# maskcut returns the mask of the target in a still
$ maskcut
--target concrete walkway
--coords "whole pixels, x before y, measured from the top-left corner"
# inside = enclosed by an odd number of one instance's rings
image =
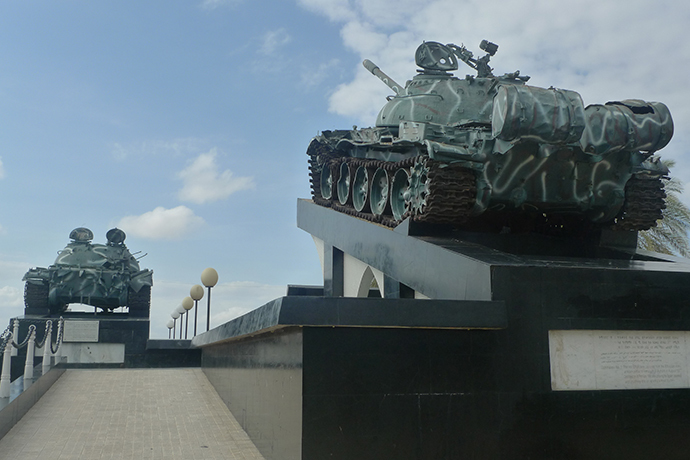
[[[264,459],[229,411],[200,369],[117,369],[81,370],[71,369],[66,371],[50,389],[5,437],[0,440],[0,456],[3,460],[134,459]]]

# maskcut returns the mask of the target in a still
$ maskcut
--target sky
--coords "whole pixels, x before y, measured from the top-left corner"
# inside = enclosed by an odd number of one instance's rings
[[[306,149],[311,138],[325,130],[372,126],[391,90],[360,66],[368,58],[401,84],[415,75],[414,51],[423,41],[462,44],[478,55],[482,38],[500,45],[490,64],[497,75],[517,70],[531,76],[530,85],[579,91],[586,105],[628,98],[667,103],[675,122],[674,140],[658,154],[677,163],[671,173],[685,184],[690,180],[690,162],[685,147],[690,140],[690,92],[686,83],[690,70],[690,3],[676,0],[572,0],[566,3],[547,0],[122,0],[115,2],[92,0],[0,0],[0,325],[23,313],[23,276],[30,267],[48,267],[68,242],[71,229],[83,226],[93,230],[95,243],[105,243],[105,233],[116,225],[127,233],[126,245],[141,257],[140,266],[153,270],[151,338],[167,338],[169,317],[208,266],[216,269],[220,278],[212,293],[212,328],[284,294],[288,284],[322,284],[321,266],[311,236],[296,227],[296,199],[309,197]],[[199,320],[205,330],[205,308],[199,309]],[[463,78],[472,69],[462,67],[455,75]]]

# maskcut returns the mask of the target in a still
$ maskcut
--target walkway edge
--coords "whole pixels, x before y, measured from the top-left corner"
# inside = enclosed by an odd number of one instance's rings
[[[22,392],[6,406],[0,410],[0,439],[2,439],[12,428],[36,403],[52,386],[65,371],[65,368],[54,367],[46,374],[40,377],[26,390]]]

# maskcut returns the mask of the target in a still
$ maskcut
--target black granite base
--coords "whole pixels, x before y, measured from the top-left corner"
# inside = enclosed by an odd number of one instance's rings
[[[62,316],[65,320],[78,321],[98,321],[98,343],[105,343],[124,344],[125,350],[125,360],[119,367],[136,367],[145,362],[150,323],[148,318],[132,318],[125,314],[114,313],[97,315],[79,312],[65,312]],[[59,317],[27,316],[17,317],[19,321],[19,340],[23,341],[27,337],[30,324],[36,326],[36,341],[42,341],[45,333],[45,325],[48,320],[53,321],[52,334],[52,342],[56,343]],[[18,356],[12,358],[13,380],[21,375],[26,357],[26,348],[18,349]],[[10,319],[10,327],[12,327],[14,319]],[[40,362],[40,358],[36,358],[36,362]]]
[[[160,368],[185,367],[200,367],[201,363],[201,349],[191,347],[191,340],[168,340],[158,339],[154,340],[150,339],[147,343],[146,351],[143,363],[138,363],[137,367]]]
[[[324,297],[294,296],[276,300],[244,316],[194,338],[193,345],[202,347],[202,366],[212,384],[267,459],[342,460],[419,459],[526,460],[588,459],[595,460],[687,460],[690,456],[690,388],[634,389],[561,390],[551,382],[550,331],[576,331],[583,336],[593,331],[690,331],[690,262],[634,249],[636,234],[602,232],[589,238],[546,238],[541,235],[427,234],[409,226],[391,230],[301,200],[298,204],[298,225],[324,243]],[[385,273],[384,299],[343,299],[345,253]],[[579,371],[585,377],[604,368],[593,360]],[[415,294],[450,300],[413,300]],[[674,372],[690,372],[688,364],[677,364]],[[636,354],[631,363],[647,365]],[[674,386],[690,385],[677,378]],[[296,295],[314,290],[294,289]]]
[[[202,366],[210,381],[265,457],[269,459],[325,459],[437,458],[419,456],[420,449],[448,453],[461,446],[456,439],[443,435],[467,421],[461,418],[451,425],[436,413],[439,407],[448,407],[461,392],[483,389],[491,371],[489,358],[496,348],[495,333],[506,326],[506,311],[503,302],[360,299],[310,297],[285,297],[270,303],[238,319],[194,338],[193,344],[202,347]]]
[[[397,459],[537,459],[678,460],[690,458],[690,389],[665,389],[554,391],[550,381],[549,330],[690,331],[690,265],[657,261],[522,257],[492,253],[493,261],[488,263],[491,301],[444,301],[401,299],[356,299],[288,296],[195,338],[192,344],[202,347],[202,366],[213,385],[267,459]]]

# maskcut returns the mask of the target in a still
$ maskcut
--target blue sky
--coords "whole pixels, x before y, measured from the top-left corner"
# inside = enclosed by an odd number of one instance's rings
[[[368,57],[400,83],[414,76],[414,49],[424,40],[463,44],[476,53],[483,38],[500,45],[492,64],[498,74],[520,69],[537,86],[578,90],[586,104],[633,98],[665,102],[675,119],[675,137],[660,155],[677,161],[673,175],[690,181],[690,162],[685,154],[690,120],[690,93],[685,82],[690,66],[690,48],[687,44],[690,4],[674,1],[609,1],[574,0],[566,4],[544,0],[485,1],[443,0],[164,0],[107,2],[88,0],[0,1],[0,303],[0,322],[23,313],[23,274],[32,266],[50,266],[74,227],[86,226],[95,233],[95,242],[105,242],[105,232],[116,225],[126,230],[128,248],[148,254],[140,263],[154,271],[151,336],[167,337],[166,321],[208,265],[219,272],[219,285],[214,289],[212,325],[219,324],[284,293],[286,284],[320,284],[321,269],[311,237],[295,226],[295,200],[309,195],[305,148],[318,131],[371,125],[390,90],[363,69],[360,61]]]

